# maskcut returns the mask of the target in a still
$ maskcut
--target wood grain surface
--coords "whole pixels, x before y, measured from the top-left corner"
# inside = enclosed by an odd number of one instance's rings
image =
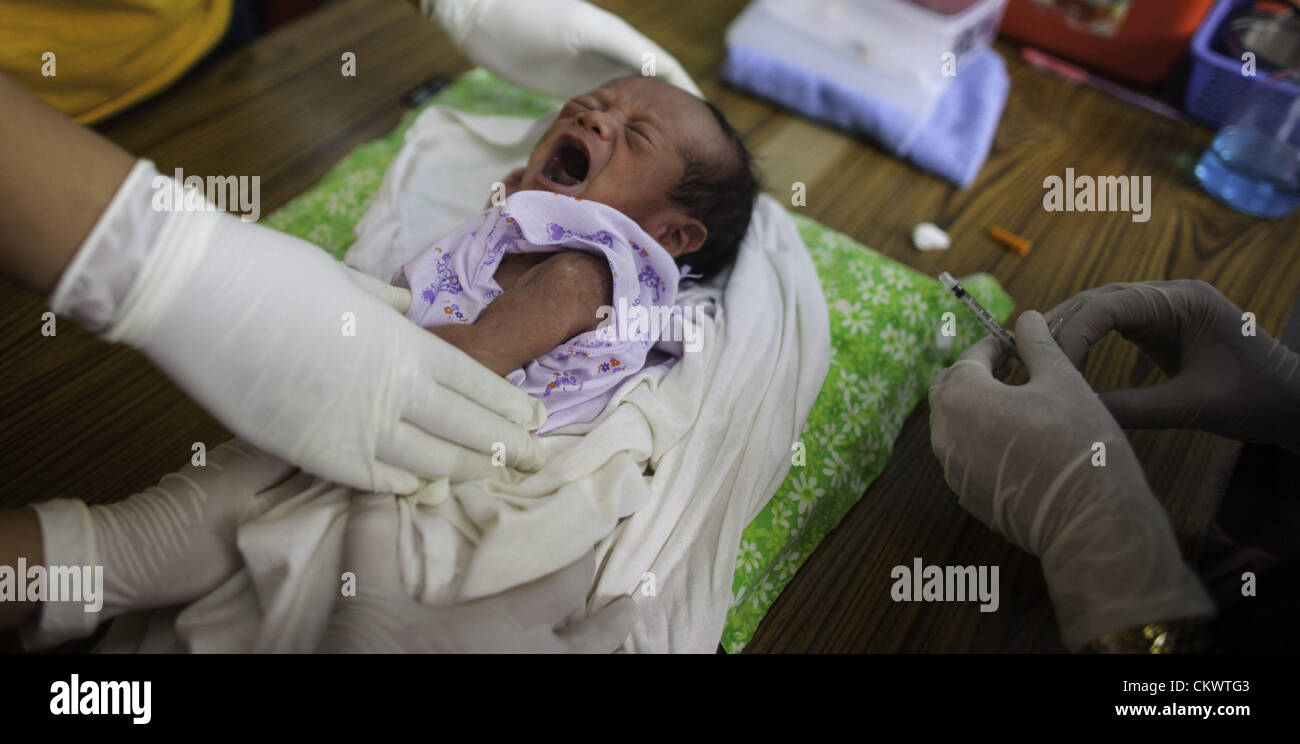
[[[909,231],[919,221],[933,221],[949,231],[954,246],[937,260],[955,276],[983,270],[998,278],[1022,308],[1045,309],[1078,291],[1113,281],[1201,278],[1215,285],[1277,335],[1300,285],[1300,216],[1264,222],[1225,209],[1199,189],[1190,170],[1213,133],[1197,126],[1178,124],[1034,71],[1019,61],[1017,46],[998,43],[1012,76],[1012,93],[987,164],[973,188],[956,189],[854,138],[784,111],[720,83],[725,28],[745,4],[742,0],[649,3],[621,0],[596,3],[620,15],[675,54],[754,150],[772,195],[787,201],[793,180],[807,184],[806,214],[905,264],[932,273],[931,259],[910,248]],[[169,173],[260,175],[263,216],[309,187],[354,147],[390,131],[403,111],[401,95],[436,74],[455,76],[471,66],[440,32],[423,25],[406,3],[355,0],[333,4],[196,72],[159,96],[98,127],[105,135]],[[925,403],[908,418],[886,471],[803,567],[759,628],[749,651],[1052,651],[1061,649],[1038,564],[960,510],[930,449]],[[63,496],[104,503],[143,489],[188,461],[193,442],[220,443],[228,434],[137,353],[102,343],[66,320],[52,339],[41,336],[42,299],[6,284],[0,287],[0,507]],[[1154,491],[1164,501],[1185,550],[1194,553],[1211,517],[1240,445],[1193,432],[1134,432],[1131,437]],[[929,564],[998,565],[1002,605],[996,613],[980,613],[975,604],[891,602],[889,569],[919,556]],[[1043,177],[1063,174],[1068,166],[1079,174],[1152,176],[1151,221],[1134,224],[1125,213],[1048,213],[1042,208]],[[1107,339],[1093,351],[1087,378],[1097,389],[1154,383],[1161,373],[1118,338]],[[986,237],[990,225],[998,225],[1035,241],[1029,256],[1017,257]],[[356,52],[358,77],[339,75],[340,54]]]

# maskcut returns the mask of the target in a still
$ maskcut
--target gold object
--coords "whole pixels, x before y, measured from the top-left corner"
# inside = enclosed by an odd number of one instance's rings
[[[1193,644],[1192,640],[1196,635],[1196,626],[1186,620],[1177,622],[1159,622],[1127,628],[1100,636],[1085,646],[1083,651],[1090,653],[1136,653],[1165,654],[1188,651]]]

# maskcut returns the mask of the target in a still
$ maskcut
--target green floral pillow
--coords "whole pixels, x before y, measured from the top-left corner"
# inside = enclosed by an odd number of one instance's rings
[[[733,584],[733,600],[721,640],[725,649],[736,653],[748,642],[769,607],[800,566],[884,468],[904,419],[925,393],[934,374],[983,333],[939,282],[870,250],[842,234],[795,213],[795,223],[815,262],[829,311],[832,345],[829,373],[810,414],[789,475],[766,506],[744,531]],[[387,136],[361,146],[337,164],[318,184],[267,218],[268,225],[320,245],[340,260],[354,240],[353,228],[366,211],[418,111],[412,111]],[[431,99],[428,105],[443,105],[478,114],[537,117],[558,101],[506,83],[480,67],[468,72]],[[962,282],[997,318],[1007,318],[1014,304],[991,277],[976,275]],[[957,335],[945,354],[936,353],[934,336],[943,312],[955,313]]]
[[[772,499],[744,531],[733,584],[733,598],[721,642],[728,652],[739,652],[752,636],[765,613],[799,567],[856,502],[885,467],[904,420],[928,390],[930,379],[984,333],[939,282],[868,249],[853,239],[796,214],[793,218],[817,268],[829,313],[832,349],[828,375],[808,418],[801,440],[803,447],[792,452],[793,467]],[[980,274],[963,279],[963,284],[993,315],[1005,320],[1014,305],[992,277]],[[954,313],[956,335],[944,354],[938,352],[936,333],[945,312]]]

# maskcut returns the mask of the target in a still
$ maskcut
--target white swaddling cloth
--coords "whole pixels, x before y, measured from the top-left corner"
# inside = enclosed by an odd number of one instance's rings
[[[787,213],[771,198],[761,197],[737,260],[730,271],[708,283],[682,287],[676,302],[707,308],[693,317],[702,349],[672,366],[643,369],[620,386],[600,418],[539,439],[551,457],[542,471],[522,477],[460,483],[399,499],[401,523],[397,545],[405,585],[424,602],[444,603],[491,595],[546,575],[599,548],[587,610],[596,611],[617,596],[635,594],[641,615],[624,648],[631,651],[714,652],[728,610],[740,534],[776,490],[790,467],[790,452],[824,380],[830,350],[827,311],[812,261]],[[182,612],[177,622],[154,622],[141,649],[168,649],[167,633],[178,629],[184,648],[199,651],[310,651],[316,646],[340,589],[342,532],[351,490],[300,474],[265,495],[266,512],[249,515],[239,528],[238,543],[247,567],[232,579]],[[384,280],[428,245],[428,236],[445,234],[480,210],[494,182],[522,163],[555,112],[536,122],[517,118],[474,116],[434,106],[417,118],[367,215],[357,226],[358,239],[345,261]],[[637,590],[646,574],[654,575],[655,596]],[[124,650],[123,637],[111,633],[104,646]]]

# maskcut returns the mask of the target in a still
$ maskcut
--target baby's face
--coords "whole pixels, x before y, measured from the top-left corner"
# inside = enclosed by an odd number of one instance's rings
[[[593,200],[612,206],[633,219],[653,236],[657,225],[676,209],[668,194],[682,180],[686,165],[685,151],[709,152],[709,147],[725,146],[722,131],[703,102],[678,88],[647,78],[620,78],[568,101],[534,149],[517,188],[521,190],[545,190]]]

